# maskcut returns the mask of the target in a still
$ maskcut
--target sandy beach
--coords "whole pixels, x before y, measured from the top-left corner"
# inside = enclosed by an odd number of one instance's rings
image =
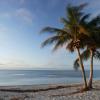
[[[83,85],[78,83],[76,84],[59,84],[39,85],[21,86],[0,86],[0,100],[100,100],[100,81],[95,81],[93,84],[94,89],[86,92],[80,93],[79,91],[82,86]]]

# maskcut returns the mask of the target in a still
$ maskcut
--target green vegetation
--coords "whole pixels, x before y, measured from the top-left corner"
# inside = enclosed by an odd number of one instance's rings
[[[86,47],[84,51],[82,52],[81,57],[83,60],[89,60],[87,59],[91,58],[90,61],[91,61],[90,68],[90,74],[89,83],[88,84],[89,88],[92,88],[92,84],[93,74],[93,58],[98,59],[100,59],[100,50],[99,52],[100,44],[100,32],[99,34],[100,30],[100,27],[99,29],[100,26],[99,27],[100,22],[100,16],[98,16],[88,22],[87,23],[86,27],[88,31],[89,36],[85,41],[84,39]],[[74,67],[77,68],[79,67],[79,59],[77,58],[74,64]]]
[[[83,11],[84,7],[88,6],[86,5],[88,4],[81,4],[83,5],[76,6],[68,5],[66,11],[67,11],[66,18],[61,18],[61,22],[64,24],[63,28],[59,29],[60,28],[49,27],[43,28],[41,32],[43,33],[47,32],[45,33],[49,32],[51,36],[46,39],[42,44],[42,48],[43,47],[49,44],[55,44],[53,50],[57,50],[60,46],[61,47],[65,46],[64,47],[71,52],[77,51],[78,57],[75,62],[73,67],[77,69],[79,65],[81,67],[83,79],[84,81],[84,87],[83,89],[87,90],[91,88],[92,88],[93,70],[93,57],[98,59],[99,58],[100,60],[100,54],[99,50],[100,44],[100,26],[100,17],[98,16],[90,20],[90,14],[85,14]],[[86,59],[91,58],[90,75],[89,83],[87,85],[87,82],[84,68],[83,61],[84,60],[88,60]],[[80,52],[81,48],[83,52],[81,54]]]

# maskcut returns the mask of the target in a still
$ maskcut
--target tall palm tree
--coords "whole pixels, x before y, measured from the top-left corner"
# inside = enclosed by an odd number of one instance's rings
[[[90,51],[91,64],[90,65],[90,75],[88,84],[89,88],[92,88],[93,74],[93,58],[100,59],[100,52],[98,50],[100,47],[100,16],[97,16],[97,17],[91,20],[88,25],[89,25],[90,30],[91,28],[90,38],[93,38],[90,40],[92,40],[90,44],[87,45]]]
[[[83,52],[81,55],[81,57],[83,60],[87,60],[87,59],[91,58],[90,63],[91,61],[90,68],[90,75],[88,85],[89,88],[92,88],[93,74],[93,58],[100,59],[100,50],[99,52],[100,46],[100,16],[98,16],[92,19],[87,23],[87,27],[89,31],[88,30],[89,36],[88,35],[87,39],[83,40],[85,39],[82,40],[85,41],[84,44],[85,45],[87,46],[87,49],[84,51]],[[74,67],[77,69],[79,67],[78,60],[79,62],[79,58],[77,59],[76,60],[74,64]]]
[[[87,49],[81,54],[81,58],[84,60],[89,60],[87,59],[91,58],[90,61],[91,65],[90,63],[90,74],[88,84],[88,88],[92,89],[90,88],[92,88],[93,74],[93,59],[96,58],[94,59],[99,59],[100,61],[100,51],[99,50],[95,50],[91,49],[93,50]],[[77,58],[74,63],[75,70],[76,69],[79,67],[79,62],[78,64],[79,60],[78,58]]]
[[[82,12],[83,8],[88,4],[81,4],[83,5],[75,6],[70,6],[72,5],[67,6],[67,18],[63,18],[61,19],[64,25],[64,27],[62,29],[50,27],[47,27],[41,30],[43,31],[41,31],[42,33],[47,32],[54,33],[49,35],[52,35],[42,43],[42,47],[46,46],[48,44],[52,44],[54,43],[55,45],[53,49],[54,50],[58,49],[58,48],[63,46],[66,45],[66,47],[69,51],[74,52],[72,51],[77,50],[79,60],[81,69],[82,69],[82,74],[84,82],[84,88],[87,89],[87,84],[85,72],[83,62],[81,58],[80,52],[80,48],[83,48],[82,42],[79,41],[81,41],[80,38],[81,37],[85,36],[83,35],[88,33],[87,32],[86,30],[85,32],[84,26],[85,20],[88,18],[89,14],[86,15]],[[80,44],[81,42],[81,46]]]

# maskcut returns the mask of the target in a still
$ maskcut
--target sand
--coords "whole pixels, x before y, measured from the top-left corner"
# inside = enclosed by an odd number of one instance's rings
[[[76,84],[56,84],[40,85],[36,85],[24,86],[26,85],[20,86],[0,86],[0,100],[100,100],[100,81],[95,81],[93,84],[93,89],[89,91],[80,93],[79,91],[82,86],[83,85],[78,83]]]

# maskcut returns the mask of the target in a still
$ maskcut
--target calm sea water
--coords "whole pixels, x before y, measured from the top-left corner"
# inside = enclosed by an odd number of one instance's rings
[[[26,85],[41,84],[47,84],[62,83],[69,83],[82,82],[82,76],[80,71],[68,70],[0,70],[0,85]],[[100,81],[100,70],[95,70],[94,73],[94,79],[97,80],[99,79]],[[86,71],[87,78],[89,75],[89,71]]]

